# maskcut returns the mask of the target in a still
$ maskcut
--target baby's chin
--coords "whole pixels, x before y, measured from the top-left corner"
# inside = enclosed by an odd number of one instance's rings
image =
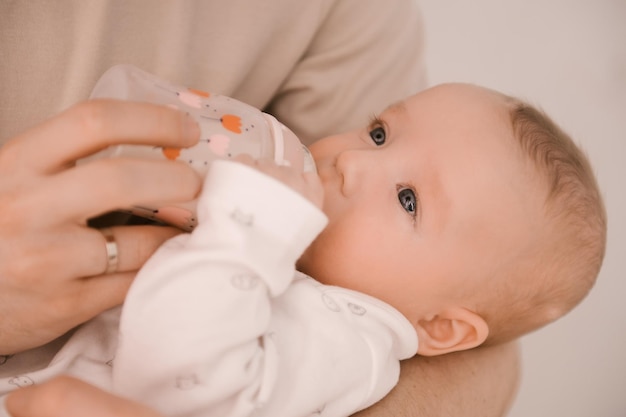
[[[314,245],[308,247],[296,263],[296,270],[313,278],[323,283],[322,275],[319,270],[315,266],[313,260],[315,256],[315,249]]]
[[[296,270],[300,272],[310,276],[312,275],[309,271],[307,259],[308,258],[307,254],[308,248],[298,260],[297,259],[296,266]]]

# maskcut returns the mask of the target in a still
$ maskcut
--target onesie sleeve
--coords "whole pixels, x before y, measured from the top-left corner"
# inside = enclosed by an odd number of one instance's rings
[[[276,180],[242,164],[228,161],[215,161],[208,173],[198,206],[198,226],[193,233],[180,235],[165,243],[144,266],[137,276],[128,294],[121,317],[119,346],[113,365],[113,384],[116,392],[140,401],[148,401],[166,415],[197,415],[199,410],[214,409],[227,415],[236,404],[253,404],[266,374],[263,338],[270,320],[272,298],[280,295],[292,282],[297,258],[327,223],[323,213],[301,195]]]

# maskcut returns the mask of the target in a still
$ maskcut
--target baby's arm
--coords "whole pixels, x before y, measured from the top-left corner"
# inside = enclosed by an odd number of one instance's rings
[[[211,407],[229,396],[234,401],[219,404],[229,407],[252,403],[262,372],[263,349],[262,338],[269,322],[270,312],[270,298],[284,291],[293,279],[295,261],[325,224],[326,219],[319,209],[286,186],[239,163],[219,161],[214,163],[206,181],[198,206],[199,225],[191,235],[181,235],[163,245],[139,273],[127,297],[120,325],[120,346],[114,362],[114,390],[130,397],[155,405],[158,410],[168,415],[190,413],[198,407]],[[170,408],[169,403],[188,408]],[[244,401],[238,402],[236,394]]]

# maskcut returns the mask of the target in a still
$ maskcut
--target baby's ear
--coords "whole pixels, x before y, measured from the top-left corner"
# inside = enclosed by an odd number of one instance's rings
[[[458,351],[470,349],[480,345],[486,340],[489,332],[488,326],[484,319],[477,314],[471,311],[461,307],[451,307],[427,319],[420,320],[415,327],[417,331],[419,344],[418,354],[425,356],[433,356]]]

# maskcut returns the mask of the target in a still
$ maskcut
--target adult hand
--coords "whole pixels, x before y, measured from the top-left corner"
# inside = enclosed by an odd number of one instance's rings
[[[9,395],[6,400],[6,410],[14,417],[83,417],[87,416],[94,417],[164,417],[157,412],[137,403],[116,396],[79,380],[66,376],[62,376],[53,379],[43,384],[35,385],[17,390]]]
[[[156,146],[185,147],[195,144],[199,138],[199,127],[190,117],[176,110],[156,105],[104,100],[82,103],[7,142],[0,150],[0,355],[13,353],[44,344],[103,311],[121,303],[135,272],[160,243],[177,233],[175,229],[155,226],[120,226],[112,229],[119,251],[119,261],[116,273],[104,274],[107,267],[106,241],[100,231],[86,226],[87,219],[114,209],[149,202],[175,202],[192,200],[200,189],[201,179],[188,165],[167,160],[157,161],[110,158],[98,160],[76,166],[75,161],[111,145],[123,143],[147,144]]]

